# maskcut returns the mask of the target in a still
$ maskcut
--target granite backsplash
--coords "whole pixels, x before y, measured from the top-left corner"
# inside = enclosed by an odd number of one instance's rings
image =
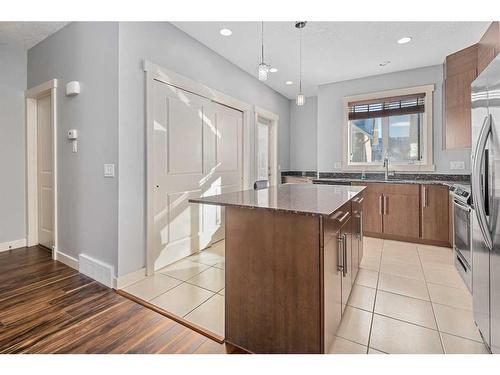
[[[452,181],[468,183],[470,182],[470,175],[458,174],[445,174],[423,173],[396,173],[393,175],[389,176],[388,180],[407,180],[430,181]],[[319,172],[319,178],[338,179],[361,179],[362,173],[360,172]],[[281,173],[281,176],[302,176],[318,178],[318,175],[316,171],[287,171]],[[365,173],[366,177],[366,180],[384,180],[384,173]]]

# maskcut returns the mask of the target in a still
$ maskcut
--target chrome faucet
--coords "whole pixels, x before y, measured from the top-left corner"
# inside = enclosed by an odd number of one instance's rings
[[[388,172],[389,160],[388,156],[386,153],[384,160],[383,159],[383,164],[385,171],[385,180],[388,180],[389,170]]]

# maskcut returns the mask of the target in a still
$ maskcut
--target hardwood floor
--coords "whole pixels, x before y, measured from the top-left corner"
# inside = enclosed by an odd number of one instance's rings
[[[49,252],[40,247],[34,246],[0,253],[0,353],[211,353],[242,353],[238,349],[226,344],[220,344],[170,319],[119,295],[112,289],[107,288],[67,266],[51,259]]]

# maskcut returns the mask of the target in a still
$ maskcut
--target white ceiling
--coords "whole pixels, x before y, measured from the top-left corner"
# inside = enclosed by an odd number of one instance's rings
[[[489,22],[308,22],[303,32],[303,91],[307,96],[316,95],[318,85],[334,82],[432,65],[441,64],[447,55],[477,42],[488,27]],[[260,22],[173,22],[173,24],[255,77],[260,58]],[[265,62],[280,69],[265,82],[271,87],[292,100],[298,91],[299,51],[299,35],[292,22],[265,22],[264,27],[265,49]],[[223,26],[234,31],[231,37],[222,37],[218,32]],[[414,39],[408,44],[400,45],[395,42],[403,36],[410,36]],[[388,60],[392,63],[382,67],[378,64]],[[286,80],[291,80],[295,83],[291,86],[285,85]]]
[[[69,22],[0,22],[0,44],[13,45],[28,49],[37,44],[67,24]]]

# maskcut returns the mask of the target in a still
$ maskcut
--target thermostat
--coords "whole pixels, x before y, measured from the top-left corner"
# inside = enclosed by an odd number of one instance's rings
[[[78,130],[76,129],[70,129],[72,130],[68,130],[67,137],[68,135],[68,140],[74,140],[78,139]]]
[[[70,129],[69,131],[68,129],[67,136],[68,140],[72,141],[72,152],[75,153],[78,151],[77,138],[78,140],[78,130],[76,129]]]

